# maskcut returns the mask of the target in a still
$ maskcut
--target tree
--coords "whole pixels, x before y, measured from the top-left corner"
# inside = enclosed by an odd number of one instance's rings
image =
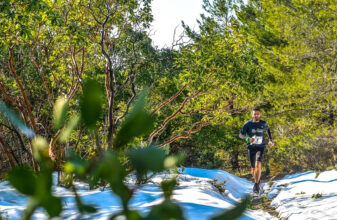
[[[177,57],[173,63],[176,74],[172,74],[163,78],[163,82],[160,88],[165,97],[158,100],[163,100],[154,111],[158,119],[158,127],[150,136],[148,142],[151,143],[154,138],[159,141],[164,145],[183,138],[190,137],[194,133],[198,132],[202,127],[211,125],[215,126],[222,125],[229,119],[238,114],[243,114],[252,105],[251,101],[262,88],[263,78],[261,68],[257,65],[257,61],[254,56],[255,50],[248,45],[246,37],[242,34],[239,23],[235,17],[233,8],[240,1],[204,1],[204,8],[210,15],[202,15],[202,19],[199,23],[200,33],[193,32],[188,26],[184,25],[187,35],[192,39],[192,43],[186,45],[177,51]]]
[[[89,1],[88,8],[96,24],[97,31],[100,35],[98,42],[102,54],[105,59],[105,86],[107,94],[108,108],[108,114],[107,118],[108,124],[108,133],[107,135],[109,148],[111,147],[113,135],[115,134],[119,125],[128,112],[137,94],[135,83],[139,74],[139,68],[146,60],[143,51],[150,47],[149,42],[144,42],[146,35],[144,29],[148,28],[152,17],[150,13],[150,0],[137,0],[127,1],[112,0],[108,1]]]
[[[85,13],[79,13],[83,8],[80,2],[55,1],[4,1],[1,8],[1,35],[0,42],[4,49],[1,53],[1,73],[0,80],[1,98],[19,111],[27,125],[31,126],[36,134],[46,134],[51,137],[50,148],[51,157],[56,161],[60,150],[55,146],[60,130],[54,132],[50,123],[51,119],[51,113],[56,98],[61,95],[65,95],[68,102],[74,97],[81,86],[83,78],[96,68],[91,64],[100,61],[93,56],[95,49],[90,42],[93,35],[86,37],[92,28],[90,21],[86,18]]]
[[[19,111],[27,125],[32,127],[36,135],[45,134],[50,138],[50,155],[53,160],[60,160],[64,149],[57,143],[61,130],[53,130],[51,124],[51,112],[58,96],[65,96],[70,107],[67,114],[73,114],[79,109],[79,103],[72,99],[83,91],[83,83],[86,78],[93,78],[106,87],[109,110],[107,115],[108,129],[103,125],[100,131],[94,131],[95,140],[85,144],[96,143],[96,151],[99,152],[103,147],[106,135],[110,140],[127,113],[136,96],[143,86],[138,83],[142,81],[139,75],[144,74],[153,74],[146,71],[147,62],[151,57],[154,50],[145,30],[149,25],[151,18],[150,1],[56,1],[41,0],[37,1],[5,1],[1,6],[1,37],[0,42],[4,49],[1,53],[1,72],[0,81],[1,97],[5,102]],[[75,146],[79,145],[80,140],[87,132],[80,128],[77,136],[69,141],[74,141]],[[104,116],[102,115],[100,123],[102,124]]]
[[[317,140],[325,141],[329,152],[325,158],[327,164],[334,163],[331,152],[336,146],[331,144],[330,138],[336,125],[336,83],[336,39],[336,1],[298,1],[294,0],[288,1],[262,1],[252,1],[238,10],[238,16],[250,39],[250,44],[258,51],[256,55],[267,76],[265,89],[263,95],[259,99],[259,103],[267,108],[268,115],[274,118],[277,136],[282,137],[277,156],[290,152],[293,156],[290,167],[304,167],[301,163],[305,160],[310,163],[308,159],[309,155],[302,152],[317,148]],[[322,164],[315,164],[316,168]]]

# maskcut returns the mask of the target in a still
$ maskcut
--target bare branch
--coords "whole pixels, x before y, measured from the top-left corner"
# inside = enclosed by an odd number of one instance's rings
[[[38,133],[38,130],[35,121],[35,119],[32,112],[30,103],[29,102],[26,92],[17,74],[16,73],[15,69],[13,65],[13,49],[15,45],[14,43],[9,49],[10,54],[9,63],[10,68],[12,73],[15,78],[16,81],[20,88],[22,94],[24,98],[25,105],[26,105],[29,117],[30,117],[33,128],[36,134]]]
[[[127,77],[125,81],[120,85],[117,88],[117,92],[126,85],[129,80],[130,80],[132,95],[129,99],[127,103],[126,109],[124,113],[121,116],[117,117],[115,124],[117,125],[120,121],[120,120],[126,116],[129,111],[130,107],[136,96],[135,83],[136,75],[135,70],[135,66],[138,62],[138,57],[136,53],[135,45],[136,41],[135,41],[132,43],[133,55],[135,59],[132,63],[131,65],[130,72]]]
[[[78,51],[82,50],[81,65],[81,69],[79,69],[78,64],[76,58],[76,48],[74,47],[72,51],[71,49],[71,56],[73,64],[75,68],[75,72],[78,79],[77,78],[77,82],[75,88],[75,93],[77,90],[78,84],[79,82],[82,87],[82,75],[84,67],[84,47],[83,47]]]
[[[155,109],[151,114],[153,115],[163,107],[168,104],[172,101],[178,96],[182,93],[182,91],[189,85],[187,84],[183,86],[177,93],[172,96],[167,100]]]
[[[177,46],[182,46],[187,44],[192,41],[190,40],[192,39],[190,39],[185,36],[185,32],[184,31],[178,35],[178,39],[176,41],[176,34],[178,33],[176,33],[179,26],[176,26],[174,30],[173,36],[173,40],[171,46],[171,50],[175,50],[173,49]],[[187,39],[185,42],[184,39]]]
[[[202,92],[203,91],[199,91],[194,94],[186,98],[181,105],[178,110],[174,112],[174,113],[164,120],[164,121],[156,130],[151,133],[148,139],[148,145],[150,145],[152,143],[153,137],[157,135],[166,125],[169,121],[176,117],[178,113],[180,113],[187,103],[193,99],[195,97],[201,94]]]
[[[67,97],[68,100],[72,99],[73,97],[76,93],[79,87],[80,84],[81,86],[81,82],[79,78],[76,82],[75,87],[68,92]]]
[[[17,103],[7,92],[3,85],[2,84],[1,82],[0,84],[0,89],[7,99],[22,112],[23,112],[23,110],[22,106]]]
[[[126,116],[129,111],[130,107],[136,96],[135,86],[134,82],[135,80],[133,79],[131,83],[132,96],[130,98],[127,103],[127,106],[125,111],[121,116],[117,117],[115,124],[118,124],[120,120]]]
[[[5,124],[1,123],[0,124],[0,125],[5,127],[16,134],[18,138],[20,143],[21,149],[25,152],[32,158],[33,158],[32,154],[24,145],[24,143],[20,134],[15,128],[11,128],[11,127]]]
[[[91,6],[92,6],[91,3],[92,3],[91,0],[89,2],[89,3],[88,7],[91,12],[92,15],[94,19],[98,24],[102,25],[102,21],[101,23],[95,15],[95,13]]]
[[[41,66],[39,66],[39,65],[36,61],[34,57],[33,52],[31,54],[31,59],[34,64],[37,68],[42,77],[44,83],[48,96],[50,102],[52,106],[54,105],[53,98],[48,85],[45,74],[44,73]]]
[[[209,122],[197,122],[193,124],[187,134],[182,134],[178,135],[167,141],[161,144],[160,147],[162,147],[173,142],[178,139],[187,138],[191,136],[191,134],[193,134],[199,132],[201,129],[202,128],[213,123]],[[193,128],[197,125],[200,124],[199,127],[193,130]]]
[[[2,147],[2,148],[6,155],[10,163],[11,167],[11,168],[15,167],[15,163],[13,158],[9,151],[7,146],[1,137],[0,138],[0,143]]]
[[[84,69],[85,64],[84,60],[85,56],[85,48],[83,47],[79,50],[82,50],[81,64],[80,75],[82,76]]]
[[[80,78],[79,74],[79,69],[76,58],[76,48],[74,45],[73,51],[71,48],[71,57],[73,64],[75,68],[75,72],[78,78],[79,76]]]

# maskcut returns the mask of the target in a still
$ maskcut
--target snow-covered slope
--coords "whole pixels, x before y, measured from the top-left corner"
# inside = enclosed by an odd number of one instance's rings
[[[190,168],[185,168],[178,177],[179,184],[174,191],[172,199],[179,203],[183,208],[186,218],[198,220],[208,219],[217,214],[226,210],[233,208],[236,203],[248,193],[252,190],[253,183],[245,179],[240,178],[227,172],[219,170],[210,170]],[[315,173],[311,172],[301,173],[288,176],[281,180],[275,182],[270,192],[270,196],[273,200],[272,204],[280,214],[280,217],[289,217],[289,219],[335,219],[337,215],[337,170],[322,172],[316,180]],[[79,194],[84,202],[97,205],[98,212],[92,215],[79,216],[75,206],[74,198],[71,192],[64,188],[55,186],[54,189],[55,194],[63,198],[64,210],[62,213],[62,219],[108,219],[110,215],[120,210],[120,200],[108,190],[103,191],[97,190],[88,190],[88,186],[83,183],[76,183]],[[163,194],[158,185],[163,179],[170,178],[172,174],[159,174],[154,177],[150,183],[144,185],[138,189],[130,204],[131,208],[139,210],[142,214],[146,214],[152,206],[161,202]],[[10,219],[19,219],[27,201],[26,197],[19,195],[6,181],[0,184],[0,212],[3,217]],[[261,210],[247,210],[240,219],[275,219],[267,213]],[[221,183],[225,182],[226,192],[221,194],[210,182],[215,180]],[[47,216],[42,210],[38,210],[33,219],[43,219]],[[312,194],[322,193],[322,197],[317,199],[311,198]]]
[[[274,199],[271,204],[273,206],[277,208],[276,210],[280,213],[279,217],[283,217],[290,220],[311,219],[337,219],[337,170],[332,170],[321,173],[316,179],[316,173],[311,171],[309,172],[295,174],[286,176],[281,180],[278,181],[273,184],[269,197]],[[276,195],[278,195],[274,198],[273,198]]]

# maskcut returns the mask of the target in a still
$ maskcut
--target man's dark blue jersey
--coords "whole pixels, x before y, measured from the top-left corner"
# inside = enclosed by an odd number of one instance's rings
[[[266,145],[265,139],[264,136],[264,131],[267,131],[268,136],[269,140],[272,140],[272,137],[268,126],[265,120],[259,120],[259,122],[253,122],[253,120],[250,120],[246,122],[243,127],[240,131],[240,138],[245,140],[248,136],[249,137],[251,138],[255,136],[255,139],[253,143],[249,143],[248,142],[247,147],[265,147]]]

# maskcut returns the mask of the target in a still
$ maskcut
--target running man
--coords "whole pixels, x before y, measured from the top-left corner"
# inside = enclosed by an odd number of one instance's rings
[[[259,193],[260,189],[259,183],[260,185],[261,169],[261,164],[266,144],[264,136],[264,131],[267,131],[269,141],[268,145],[273,148],[274,144],[270,130],[265,120],[260,120],[261,115],[261,111],[258,107],[254,107],[252,111],[252,120],[248,120],[244,125],[240,132],[239,137],[247,142],[248,154],[252,169],[251,170],[253,178],[255,183],[253,189],[253,193]]]

